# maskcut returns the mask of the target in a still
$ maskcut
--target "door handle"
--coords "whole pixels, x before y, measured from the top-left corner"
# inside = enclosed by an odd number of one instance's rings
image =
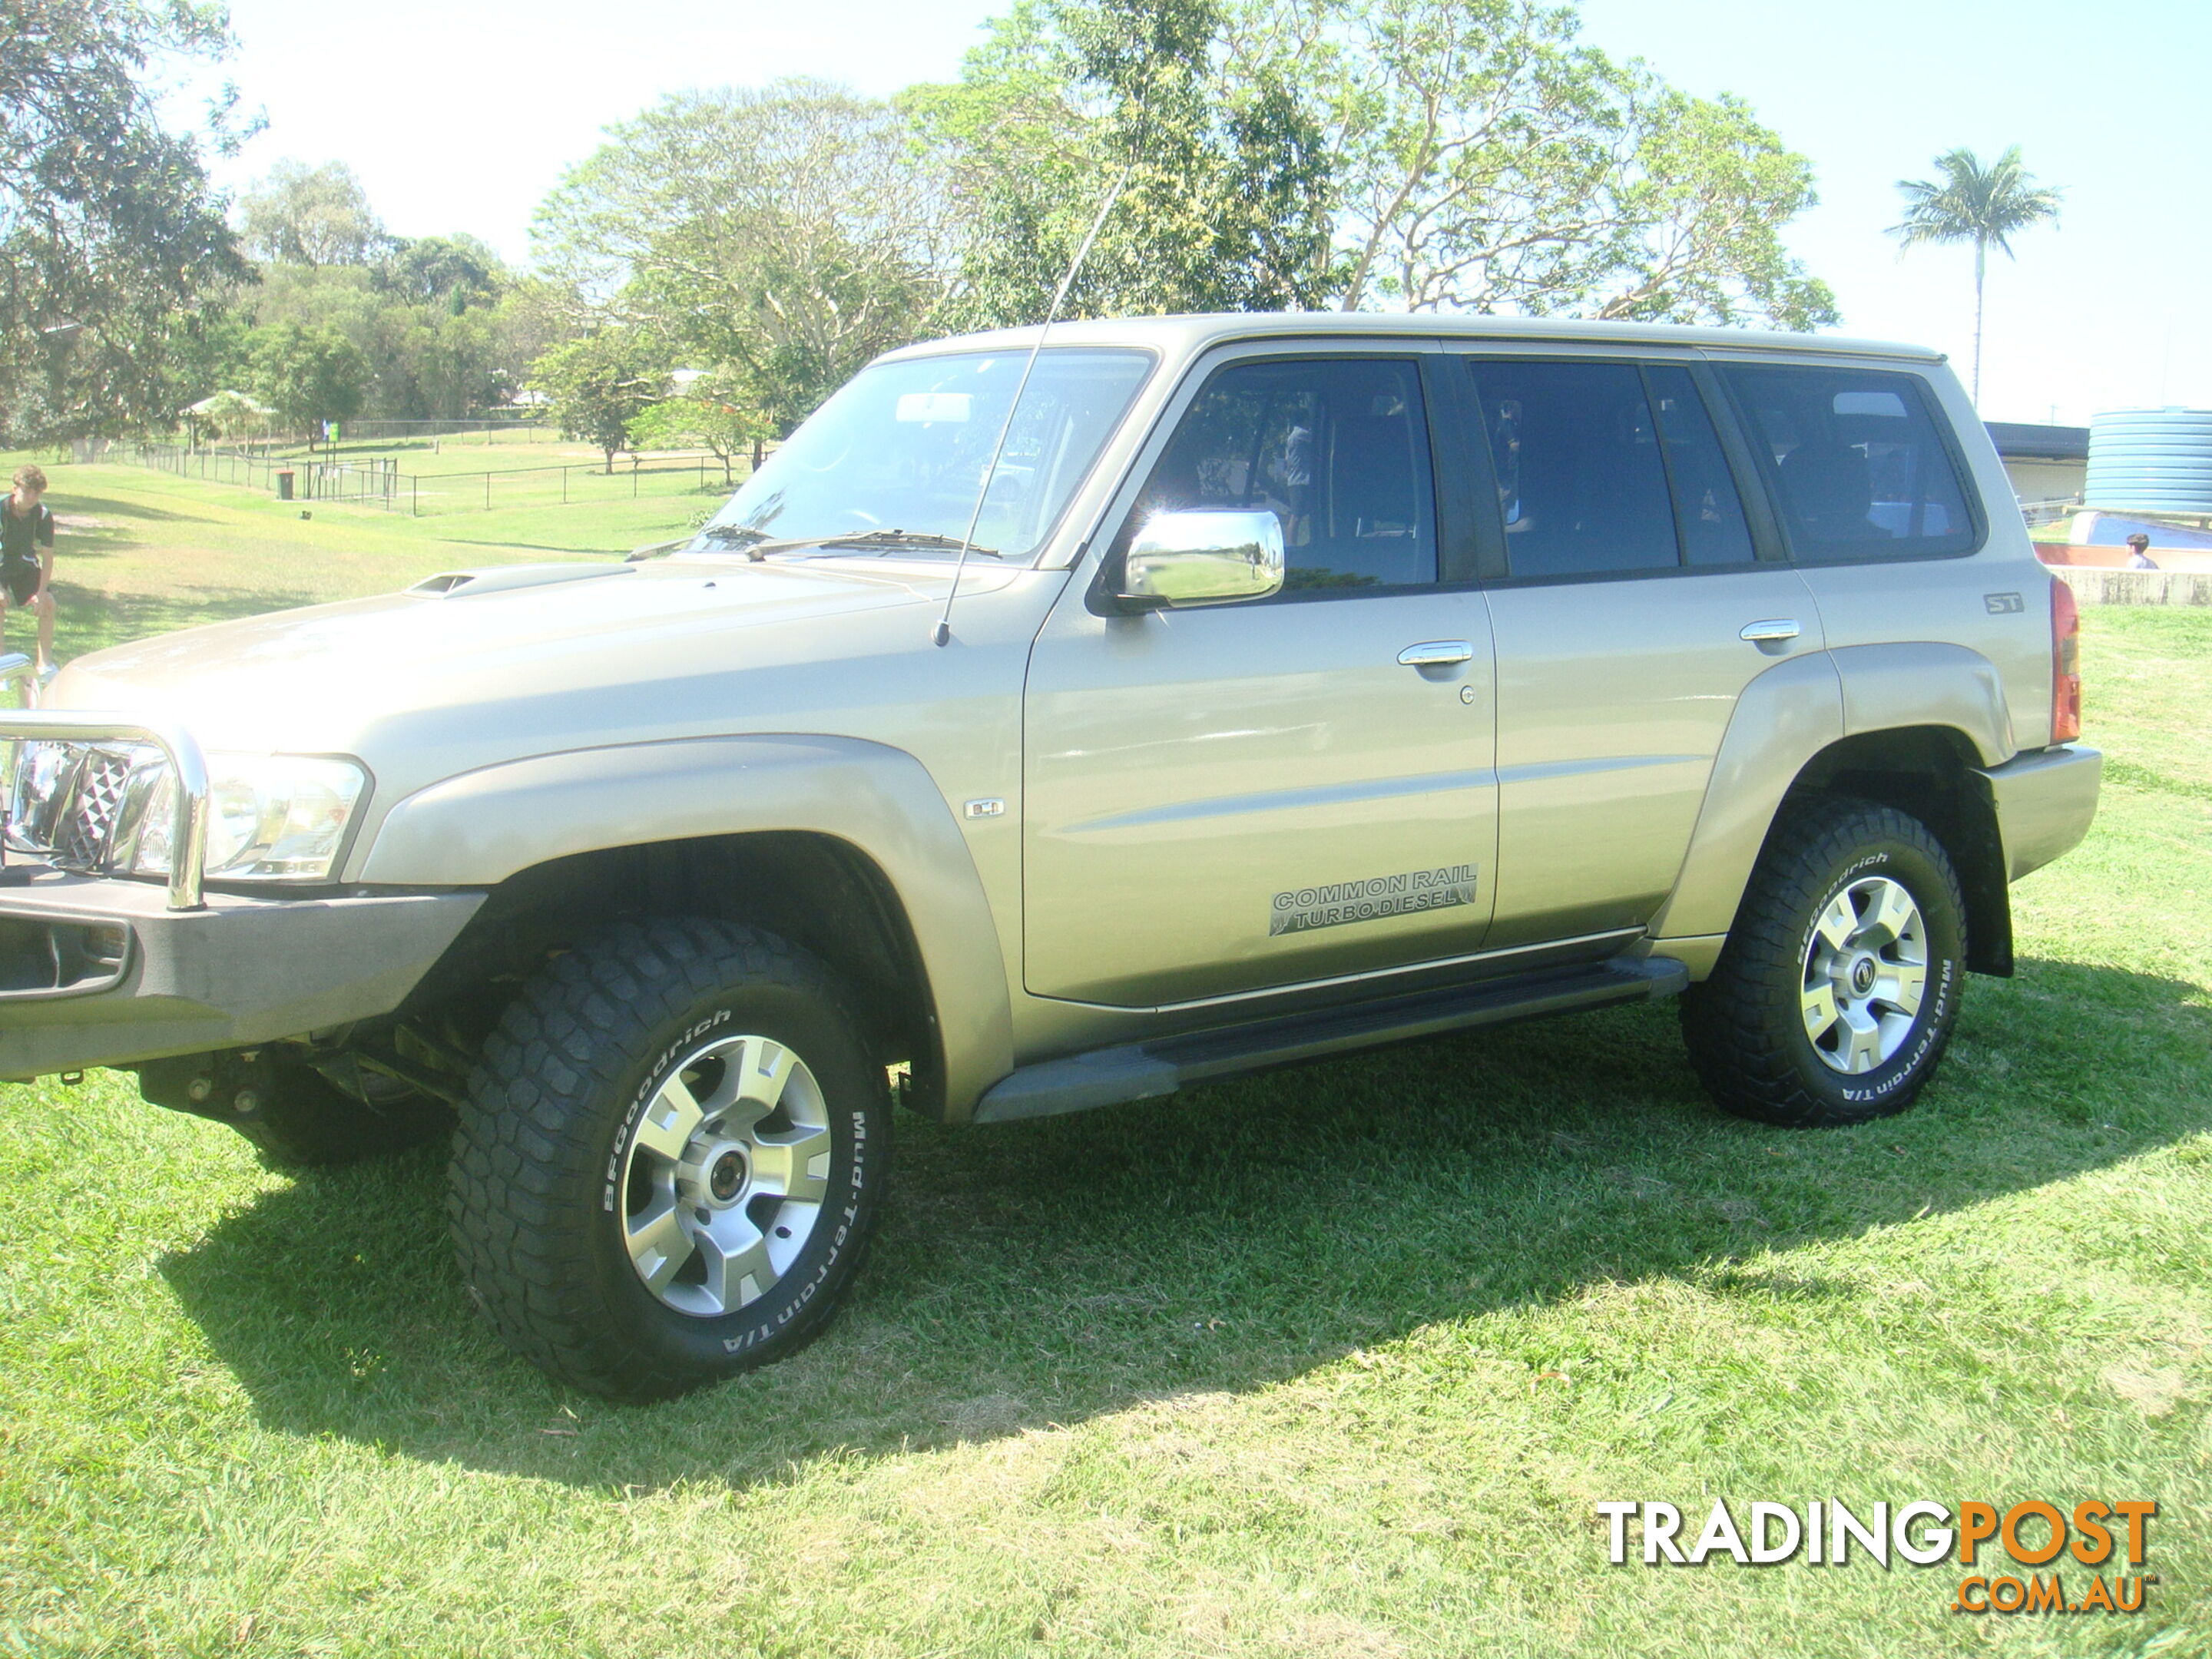
[[[1469,661],[1474,654],[1472,643],[1463,641],[1437,641],[1414,644],[1407,647],[1397,655],[1399,665],[1418,667],[1456,664]]]
[[[1755,620],[1741,629],[1739,637],[1744,641],[1757,643],[1789,641],[1797,638],[1801,633],[1801,626],[1796,619]]]

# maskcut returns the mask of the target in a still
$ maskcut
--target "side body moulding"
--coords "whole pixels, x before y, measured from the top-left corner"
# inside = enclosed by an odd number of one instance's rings
[[[434,887],[494,887],[521,870],[566,856],[637,842],[641,802],[650,802],[653,842],[783,830],[819,834],[846,841],[877,863],[904,907],[922,962],[942,1048],[947,1116],[963,1118],[975,1097],[1012,1068],[1012,1019],[1004,961],[985,890],[951,809],[925,768],[909,754],[881,744],[829,736],[760,736],[677,741],[565,752],[506,763],[446,780],[400,801],[385,819],[355,879],[366,883]]]

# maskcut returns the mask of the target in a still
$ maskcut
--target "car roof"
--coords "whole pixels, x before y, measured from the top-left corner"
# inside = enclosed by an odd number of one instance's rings
[[[1059,321],[1050,327],[1050,339],[1056,346],[1142,346],[1181,358],[1225,342],[1285,337],[1455,340],[1511,343],[1559,343],[1601,345],[1625,350],[1652,346],[1771,350],[1797,354],[1874,356],[1942,362],[1944,354],[1912,345],[1831,336],[1685,325],[1464,314],[1312,313],[1218,313]],[[1027,349],[1040,332],[1034,325],[921,342],[884,355],[887,361],[975,349]]]

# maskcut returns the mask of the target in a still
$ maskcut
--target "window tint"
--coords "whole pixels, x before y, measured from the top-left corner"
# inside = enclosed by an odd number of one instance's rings
[[[1864,556],[1915,557],[1968,551],[1976,542],[1972,522],[1954,463],[1914,377],[1906,374],[1798,367],[1730,365],[1721,370],[1744,416],[1750,439],[1774,491],[1790,551],[1800,558]]]
[[[1644,372],[1650,395],[1656,406],[1668,471],[1674,498],[1677,526],[1686,561],[1692,565],[1729,564],[1751,562],[1756,556],[1735,484],[1709,412],[1689,371],[1677,365],[1648,365]]]
[[[1676,568],[1680,563],[1674,519],[1659,440],[1639,372],[1634,366],[1568,361],[1506,362],[1473,360],[1470,363],[1492,460],[1511,573],[1516,577],[1598,574]]]
[[[1327,360],[1243,363],[1218,371],[1191,405],[1148,483],[1132,522],[1163,510],[1264,510],[1274,513],[1284,526],[1286,589],[1422,585],[1437,580],[1437,554],[1427,434],[1416,364],[1397,361]]]

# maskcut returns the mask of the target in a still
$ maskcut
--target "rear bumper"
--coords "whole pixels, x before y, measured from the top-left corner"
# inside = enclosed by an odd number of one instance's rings
[[[2069,851],[2084,838],[2095,816],[2101,773],[2101,752],[2076,744],[2024,753],[2003,765],[1984,771],[2002,840],[2008,881],[2015,881]]]
[[[252,1045],[392,1012],[436,961],[483,903],[483,892],[372,893],[327,898],[279,898],[208,894],[200,909],[173,909],[162,888],[133,881],[76,875],[35,866],[11,866],[0,893],[0,1078],[17,1079],[57,1072]]]

